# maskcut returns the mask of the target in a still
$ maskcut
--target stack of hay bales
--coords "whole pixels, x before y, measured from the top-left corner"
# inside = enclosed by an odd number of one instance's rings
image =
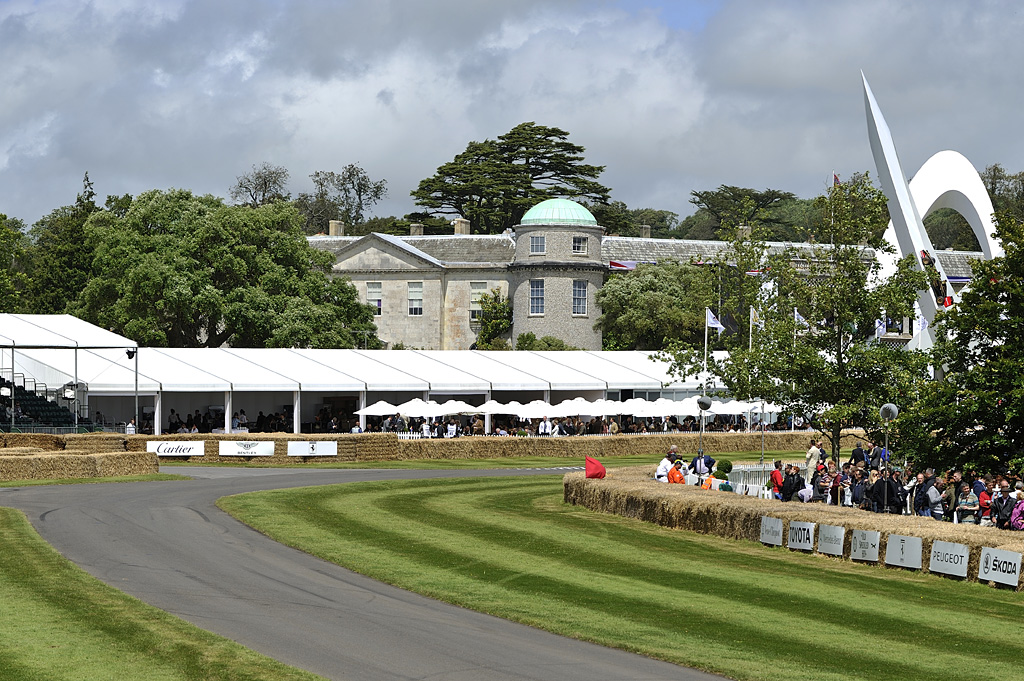
[[[981,551],[984,546],[1024,553],[1024,538],[1020,534],[992,528],[938,522],[927,518],[869,513],[858,509],[794,502],[783,502],[702,489],[691,485],[667,485],[653,480],[653,466],[610,469],[605,479],[587,479],[582,471],[570,473],[563,477],[564,502],[596,511],[620,515],[668,527],[683,529],[734,539],[760,541],[761,516],[783,519],[785,537],[790,523],[795,521],[846,527],[844,555],[849,555],[853,530],[878,531],[881,537],[879,555],[884,556],[889,534],[922,538],[923,571],[927,573],[932,544],[936,540],[963,544],[969,547],[968,580],[976,580]]]
[[[0,450],[0,481],[68,479],[154,474],[159,471],[156,456],[143,452],[126,453],[124,436],[115,434],[57,435],[16,433],[3,435],[3,446]]]

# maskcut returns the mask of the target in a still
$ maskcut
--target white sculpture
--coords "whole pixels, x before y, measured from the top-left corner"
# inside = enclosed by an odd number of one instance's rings
[[[954,151],[942,151],[929,158],[909,184],[902,169],[892,136],[865,77],[862,71],[870,144],[883,191],[887,198],[891,220],[885,235],[886,240],[897,245],[899,256],[893,257],[880,254],[883,274],[887,275],[894,271],[896,259],[913,253],[918,268],[926,272],[923,257],[926,253],[938,272],[939,277],[953,303],[959,302],[960,296],[947,284],[948,280],[923,224],[923,218],[938,208],[950,208],[961,214],[971,226],[986,259],[1003,256],[1002,247],[993,239],[992,202],[977,171],[965,157]],[[908,347],[929,349],[934,343],[933,321],[940,307],[934,291],[926,289],[919,292],[917,306],[925,323],[915,325],[916,332]],[[925,209],[923,215],[919,209],[920,205]]]

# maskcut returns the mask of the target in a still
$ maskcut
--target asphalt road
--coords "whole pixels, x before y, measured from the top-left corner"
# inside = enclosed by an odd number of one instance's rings
[[[175,467],[167,471],[195,477],[189,481],[72,485],[0,489],[0,505],[23,509],[38,532],[65,556],[102,581],[181,618],[286,663],[334,679],[431,679],[487,681],[526,679],[566,681],[684,679],[720,679],[698,671],[559,636],[439,602],[377,582],[269,540],[216,508],[216,498],[242,492],[300,486],[393,479],[522,475],[531,473],[519,470],[419,471],[393,470],[296,470]]]

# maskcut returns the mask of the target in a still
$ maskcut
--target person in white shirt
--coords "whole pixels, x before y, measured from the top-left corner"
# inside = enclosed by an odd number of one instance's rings
[[[553,425],[546,415],[538,425],[537,434],[540,435],[553,435]]]
[[[655,473],[655,478],[658,482],[667,483],[668,481],[668,471],[673,466],[676,459],[678,449],[677,445],[672,445],[668,452],[659,464]]]
[[[125,433],[129,435],[136,434],[136,429],[135,420],[131,419],[126,425]]]

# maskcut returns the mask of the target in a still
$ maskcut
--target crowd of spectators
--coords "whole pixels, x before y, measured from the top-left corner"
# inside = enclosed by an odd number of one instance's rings
[[[859,508],[870,512],[921,516],[941,521],[972,524],[1018,530],[1024,529],[1024,483],[999,475],[979,475],[973,472],[966,476],[959,469],[940,476],[932,467],[916,472],[909,466],[903,469],[889,466],[887,451],[868,442],[866,447],[859,441],[848,461],[840,465],[820,448],[821,442],[812,440],[802,473],[800,465],[776,463],[771,478],[772,494],[779,500],[832,504]]]

